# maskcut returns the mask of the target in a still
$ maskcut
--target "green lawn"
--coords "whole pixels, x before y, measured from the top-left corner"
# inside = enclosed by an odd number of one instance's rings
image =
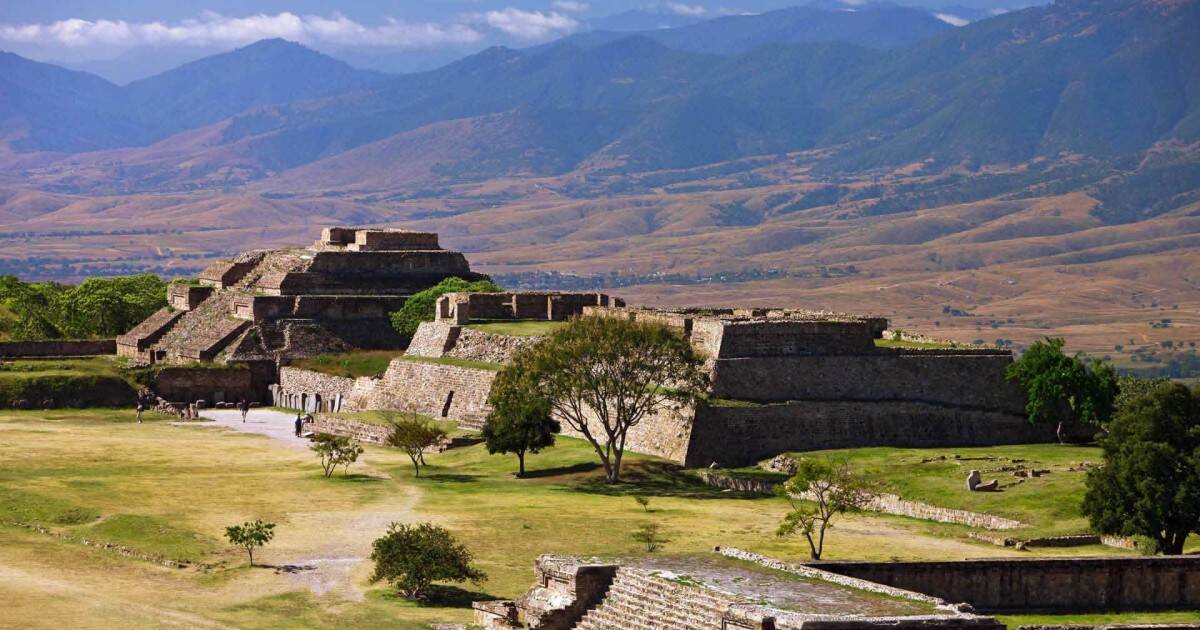
[[[563,326],[566,322],[544,321],[502,321],[467,324],[468,328],[498,335],[515,336],[537,336],[548,335]]]
[[[1054,615],[1039,614],[1033,615],[999,615],[995,617],[1010,628],[1015,629],[1023,625],[1045,625],[1049,626],[1066,625],[1135,624],[1195,623],[1200,621],[1200,611],[1154,611],[1152,612],[1130,612],[1095,614],[1076,614]]]
[[[295,367],[343,377],[354,378],[366,376],[379,376],[383,374],[392,360],[403,354],[399,351],[356,351],[342,354],[324,354],[298,361],[291,364]]]
[[[881,482],[887,490],[904,498],[946,507],[999,515],[1027,523],[1029,527],[1011,531],[1017,537],[1085,533],[1091,530],[1080,512],[1085,474],[1078,465],[1084,462],[1095,464],[1101,461],[1100,448],[1088,446],[1041,444],[967,448],[906,449],[886,447],[824,451],[793,455],[845,457],[862,473]],[[964,488],[967,475],[972,468],[980,470],[984,480],[999,479],[1002,488],[1001,492],[969,492]],[[1013,460],[1028,468],[1050,470],[1050,474],[1018,482],[1012,472],[999,469],[1016,465]]]
[[[482,369],[497,371],[503,367],[503,364],[482,361],[450,357],[428,357],[409,355],[403,355],[396,358],[408,361],[422,363],[427,363],[469,368]]]
[[[117,357],[95,357],[89,358],[41,360],[6,360],[0,363],[0,407],[6,406],[10,401],[23,400],[38,408],[47,399],[54,400],[57,406],[131,406],[135,404],[137,385]]]
[[[397,450],[371,446],[347,474],[323,479],[314,453],[258,436],[194,424],[180,427],[157,415],[138,426],[129,410],[78,411],[0,412],[0,592],[7,621],[21,628],[229,627],[248,628],[418,628],[423,621],[469,621],[471,597],[515,597],[532,585],[532,561],[543,552],[626,557],[642,553],[630,534],[647,520],[659,523],[668,539],[664,554],[706,554],[716,545],[739,547],[785,559],[806,558],[806,544],[799,538],[778,539],[773,533],[787,506],[780,498],[745,496],[708,487],[674,465],[651,457],[628,455],[623,484],[608,486],[588,443],[563,437],[556,446],[527,458],[528,478],[515,479],[516,457],[488,454],[483,444],[425,456],[430,465],[415,479],[408,458]],[[392,522],[436,522],[452,530],[474,552],[488,579],[437,605],[418,605],[395,598],[384,585],[370,583],[369,545]],[[1075,554],[1080,550],[1048,549],[1022,552],[968,540],[968,528],[865,513],[841,519],[825,544],[827,559],[916,559]],[[318,569],[290,573],[246,566],[245,555],[222,540],[225,526],[258,518],[277,523],[277,538],[255,557],[263,564],[310,564]],[[173,568],[79,544],[82,539],[193,564],[188,568]],[[633,500],[638,495],[650,498],[649,513]],[[49,535],[13,524],[20,522],[47,528]],[[878,453],[863,458],[881,464],[888,459]],[[902,463],[910,456],[899,450],[893,459]]]

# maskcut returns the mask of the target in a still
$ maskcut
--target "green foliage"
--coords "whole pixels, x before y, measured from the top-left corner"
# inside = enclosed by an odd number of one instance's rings
[[[1126,410],[1136,401],[1152,393],[1162,385],[1172,383],[1169,378],[1144,378],[1132,376],[1121,376],[1118,381],[1119,392],[1114,405],[1115,414],[1119,414]]]
[[[132,406],[136,398],[136,388],[117,363],[105,358],[50,360],[16,360],[0,364],[0,408],[15,406],[41,407],[45,401],[53,401],[53,406],[58,408],[109,407]]]
[[[65,285],[54,282],[28,283],[11,276],[0,276],[0,305],[7,314],[0,322],[0,337],[6,336],[16,339],[41,339],[107,337],[123,333],[159,309],[166,306],[166,283],[153,274],[126,277],[90,278],[77,286]]]
[[[581,317],[573,320],[540,343],[518,352],[513,361],[513,369],[524,371],[525,387],[537,389],[528,395],[548,401],[551,412],[588,440],[603,464],[608,483],[618,483],[627,431],[644,418],[669,404],[682,404],[698,400],[707,386],[707,376],[702,368],[703,360],[678,332],[662,324],[607,317]]]
[[[390,317],[393,328],[402,336],[411,338],[415,334],[420,322],[434,320],[436,301],[444,294],[454,292],[474,292],[479,293],[502,292],[501,288],[488,280],[468,281],[455,276],[444,280],[434,286],[414,294],[407,299],[401,309],[391,314]]]
[[[492,409],[481,432],[489,453],[511,453],[517,456],[519,464],[518,477],[523,477],[525,473],[525,453],[535,453],[554,444],[555,436],[561,429],[560,423],[552,418],[549,402],[538,393],[536,381],[531,380],[532,372],[526,370],[525,359],[510,365],[501,370],[494,381],[489,399]]]
[[[385,372],[393,359],[397,358],[399,353],[395,351],[361,351],[339,354],[323,354],[297,361],[291,364],[295,367],[348,378],[355,378],[365,376],[379,376]]]
[[[400,594],[409,599],[423,599],[431,584],[436,581],[464,582],[468,580],[478,583],[486,579],[486,575],[473,565],[473,554],[446,529],[429,523],[414,525],[391,523],[386,535],[374,541],[371,559],[376,563],[372,581],[386,580],[394,586]]]
[[[1008,368],[1006,376],[1023,387],[1027,396],[1026,410],[1031,422],[1057,421],[1060,442],[1063,438],[1064,423],[1073,422],[1103,426],[1111,418],[1118,393],[1118,377],[1110,364],[1095,359],[1088,365],[1078,354],[1069,358],[1063,351],[1065,342],[1062,338],[1049,338],[1034,343]]]
[[[384,444],[401,449],[408,455],[413,464],[416,478],[420,476],[420,465],[424,463],[423,454],[426,449],[440,443],[446,436],[446,432],[431,421],[413,412],[392,413],[385,414],[386,419],[393,429]]]
[[[248,553],[250,565],[254,566],[254,549],[266,545],[273,539],[275,524],[263,521],[259,519],[252,522],[248,521],[242,524],[227,527],[225,535],[231,544],[244,548]]]
[[[345,475],[348,471],[348,467],[357,460],[364,450],[358,443],[347,437],[339,436],[323,433],[312,435],[310,449],[319,455],[325,478],[330,478],[338,466],[343,466]]]
[[[1144,536],[1155,541],[1158,549],[1167,554],[1181,554],[1188,533],[1200,533],[1200,390],[1191,390],[1180,384],[1162,384],[1151,392],[1129,403],[1109,425],[1107,434],[1101,441],[1105,463],[1103,467],[1088,473],[1083,509],[1094,529],[1100,533],[1128,536]]]
[[[855,472],[846,459],[803,457],[797,459],[797,473],[777,490],[789,502],[791,509],[784,517],[776,532],[781,538],[799,532],[807,539],[812,559],[821,559],[826,533],[838,515],[865,507],[878,494],[874,485],[865,477]]]
[[[649,504],[650,506],[650,501],[649,497],[644,496],[640,495],[635,495],[634,498],[635,502],[645,511],[643,512],[649,513],[650,511]]]

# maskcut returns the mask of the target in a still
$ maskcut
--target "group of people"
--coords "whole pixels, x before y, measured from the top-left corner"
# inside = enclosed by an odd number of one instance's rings
[[[312,416],[302,411],[298,411],[294,423],[294,430],[296,437],[301,437],[303,434],[304,423],[312,419]],[[251,406],[249,402],[243,398],[237,404],[237,408],[241,414],[242,422],[245,423]],[[136,406],[136,416],[138,425],[143,423],[143,414],[146,408],[145,403],[143,398],[139,397]]]

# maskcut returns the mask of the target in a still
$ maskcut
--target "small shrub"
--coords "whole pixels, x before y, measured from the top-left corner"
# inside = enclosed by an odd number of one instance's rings
[[[645,549],[648,553],[652,553],[660,549],[666,541],[662,533],[658,523],[642,523],[634,532],[631,537],[636,541],[644,545]]]
[[[342,466],[346,475],[350,464],[355,462],[364,449],[356,442],[349,438],[323,433],[318,433],[311,438],[312,444],[309,448],[319,455],[325,478],[330,478],[338,466]]]
[[[254,549],[264,546],[273,539],[275,524],[257,520],[253,522],[248,521],[240,525],[226,527],[226,538],[234,545],[244,548],[248,552],[250,566],[254,566]]]

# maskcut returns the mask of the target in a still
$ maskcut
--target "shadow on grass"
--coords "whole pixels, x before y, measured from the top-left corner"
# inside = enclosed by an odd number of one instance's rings
[[[572,486],[576,491],[609,496],[661,496],[697,499],[766,499],[770,496],[751,493],[723,490],[706,484],[696,476],[677,464],[666,462],[646,462],[627,463],[623,465],[620,482],[615,484],[608,484],[602,475],[582,480]]]
[[[463,483],[475,483],[480,480],[480,476],[476,475],[456,473],[422,473],[418,479],[436,482]]]
[[[330,479],[345,483],[366,483],[386,481],[390,479],[386,477],[359,473],[343,475],[333,475]]]
[[[488,593],[468,590],[457,586],[451,585],[434,584],[428,587],[424,597],[419,600],[409,600],[390,589],[378,591],[375,597],[385,600],[408,602],[420,607],[433,608],[470,608],[473,602],[501,599],[501,597]]]
[[[600,464],[596,462],[580,462],[572,465],[541,469],[527,469],[522,479],[526,479],[543,478],[591,472],[601,468]]]

